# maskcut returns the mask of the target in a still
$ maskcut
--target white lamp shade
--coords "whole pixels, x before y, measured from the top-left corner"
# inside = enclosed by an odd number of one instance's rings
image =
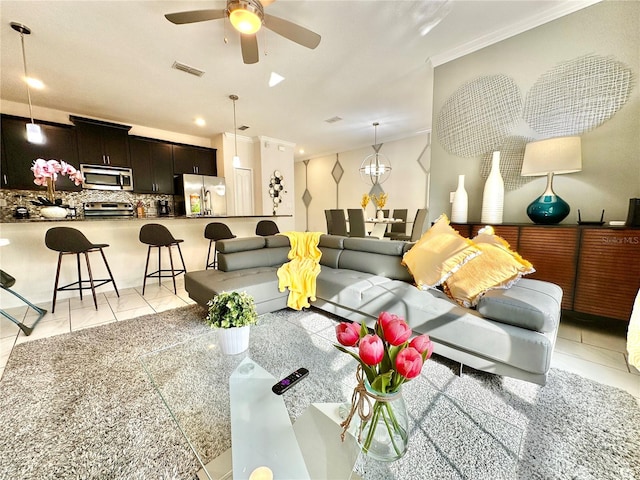
[[[559,137],[527,143],[525,150],[521,173],[522,176],[541,176],[546,175],[551,172],[555,174],[563,174],[581,171],[581,139],[577,136],[570,137]]]
[[[40,126],[34,123],[26,123],[27,142],[34,144],[44,144],[44,136]]]

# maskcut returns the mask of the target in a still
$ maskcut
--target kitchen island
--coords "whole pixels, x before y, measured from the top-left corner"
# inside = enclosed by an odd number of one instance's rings
[[[175,237],[184,240],[181,248],[188,271],[204,270],[209,242],[204,236],[204,229],[208,223],[218,221],[227,224],[233,233],[239,237],[255,235],[255,227],[258,221],[266,218],[274,220],[282,231],[294,230],[294,219],[290,214],[276,216],[156,217],[113,219],[83,218],[56,220],[33,218],[21,220],[11,220],[0,223],[0,238],[8,239],[10,243],[0,248],[0,268],[17,279],[13,289],[34,302],[50,310],[58,253],[47,248],[44,241],[46,231],[56,225],[79,229],[92,243],[106,243],[110,246],[104,250],[119,290],[142,286],[147,250],[147,245],[141,243],[138,237],[140,229],[145,223],[159,223],[165,225]],[[60,283],[67,284],[77,280],[76,264],[72,257],[63,258]],[[105,278],[107,272],[98,254],[90,254],[93,278]],[[4,309],[23,305],[5,292],[0,299]],[[80,296],[78,291],[58,292],[58,299]],[[103,292],[114,290],[112,285],[108,284],[96,291]],[[168,266],[168,254],[163,251],[163,265]],[[155,269],[157,261],[152,256],[149,267]],[[83,265],[83,278],[87,278],[85,265]],[[90,295],[90,290],[82,293]]]

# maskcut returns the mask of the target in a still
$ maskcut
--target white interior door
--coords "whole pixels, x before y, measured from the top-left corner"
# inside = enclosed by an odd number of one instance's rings
[[[250,169],[238,168],[234,168],[235,205],[235,209],[236,215],[254,215],[253,181],[253,171]]]

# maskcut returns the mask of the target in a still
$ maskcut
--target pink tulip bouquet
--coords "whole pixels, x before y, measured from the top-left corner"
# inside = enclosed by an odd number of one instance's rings
[[[420,375],[424,362],[429,359],[433,351],[433,344],[428,335],[424,334],[411,339],[412,330],[404,319],[388,312],[381,312],[375,325],[374,332],[370,334],[365,324],[343,322],[336,326],[336,337],[339,343],[335,345],[339,350],[352,356],[359,362],[357,374],[358,384],[354,391],[351,412],[343,424],[343,438],[355,411],[359,411],[361,421],[358,439],[365,453],[369,450],[375,431],[375,424],[384,424],[393,440],[394,436],[392,430],[399,428],[393,410],[385,397],[394,398],[404,383]],[[363,414],[362,404],[366,401],[369,405],[369,414]],[[362,433],[368,422],[371,426],[366,431],[366,438],[362,441]],[[402,454],[394,443],[396,459]],[[370,398],[375,400],[372,408]],[[366,379],[362,377],[363,372]]]

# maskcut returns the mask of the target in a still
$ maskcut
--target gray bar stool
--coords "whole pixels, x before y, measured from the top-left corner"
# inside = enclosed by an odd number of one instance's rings
[[[152,223],[142,226],[139,235],[139,240],[143,243],[149,245],[143,282],[143,296],[145,291],[147,278],[158,278],[158,285],[161,286],[161,279],[171,277],[173,281],[174,293],[177,293],[175,277],[186,272],[186,268],[179,244],[184,241],[181,239],[175,239],[168,229],[164,225]],[[158,270],[148,274],[150,253],[152,248],[158,248]],[[162,247],[167,247],[168,250],[171,269],[162,269],[161,255]],[[171,247],[176,245],[182,264],[182,269],[175,269],[174,266]]]
[[[48,230],[45,235],[45,244],[50,249],[59,252],[51,312],[54,313],[58,291],[79,290],[81,301],[83,298],[82,290],[91,289],[96,310],[98,309],[95,289],[108,283],[112,283],[115,291],[119,298],[119,293],[105,255],[103,249],[109,246],[108,244],[94,244],[89,241],[82,232],[76,229],[68,227],[55,227]],[[61,264],[63,255],[76,255],[76,260],[78,276],[78,281],[59,287],[59,281]],[[88,254],[94,252],[100,252],[109,275],[109,279],[94,279],[91,268]],[[89,280],[82,280],[80,260],[80,254],[84,254],[86,262]]]
[[[215,241],[236,238],[232,233],[230,229],[226,224],[219,222],[212,222],[206,225],[204,233],[204,237],[210,240],[209,245],[205,269],[214,268],[212,269],[217,269],[217,250],[214,249],[213,259],[210,261],[212,245]]]

